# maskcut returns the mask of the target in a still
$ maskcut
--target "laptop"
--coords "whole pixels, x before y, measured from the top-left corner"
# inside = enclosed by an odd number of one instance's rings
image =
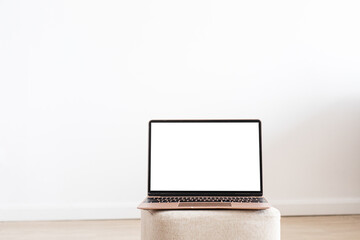
[[[149,125],[148,180],[148,197],[137,207],[141,209],[265,209],[271,206],[263,196],[262,175],[261,121],[255,120],[150,120]]]

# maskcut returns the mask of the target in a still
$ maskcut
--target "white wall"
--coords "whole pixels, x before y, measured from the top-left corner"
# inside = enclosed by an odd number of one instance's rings
[[[264,180],[265,196],[285,214],[325,214],[360,213],[360,18],[358,1],[224,1],[145,1],[0,1],[0,220],[127,218],[140,216],[135,207],[146,195],[147,145],[147,121],[153,118],[258,118],[263,120]]]

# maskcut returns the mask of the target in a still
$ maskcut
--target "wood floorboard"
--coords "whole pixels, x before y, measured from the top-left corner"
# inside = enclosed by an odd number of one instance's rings
[[[332,240],[336,239],[347,240],[360,240],[360,215],[348,215],[344,216],[317,216],[295,217],[283,217],[281,221],[281,231],[282,239],[287,240],[300,240],[300,239],[304,240],[308,239],[315,240],[325,240],[323,239]]]
[[[0,222],[0,240],[93,240],[140,240],[140,220],[104,220],[100,221],[61,221],[17,222]],[[296,217],[283,217],[281,221],[281,239],[286,240],[304,240],[308,239],[315,240],[332,240],[336,239],[347,240],[360,240],[360,215],[348,215],[346,216],[318,216]]]
[[[121,240],[125,239],[130,240],[140,240],[140,220],[102,220],[100,221],[58,221],[36,222],[4,222],[0,223],[0,240],[116,240]]]

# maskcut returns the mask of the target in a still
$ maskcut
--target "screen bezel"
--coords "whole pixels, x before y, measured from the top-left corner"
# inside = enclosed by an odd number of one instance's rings
[[[211,196],[262,196],[263,194],[262,158],[262,146],[261,121],[258,119],[226,119],[221,120],[149,120],[148,145],[148,195],[151,196]],[[152,123],[201,123],[203,122],[220,122],[218,123],[225,122],[254,122],[258,123],[259,131],[259,143],[260,177],[260,191],[151,191],[151,129]]]

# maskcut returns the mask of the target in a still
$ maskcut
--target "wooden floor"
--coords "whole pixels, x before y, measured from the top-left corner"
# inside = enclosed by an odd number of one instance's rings
[[[336,239],[347,240],[360,240],[360,215],[348,215],[346,216],[326,216],[304,217],[282,217],[281,224],[281,235],[283,240],[298,240],[302,239],[307,240],[307,239],[318,240],[332,240]]]
[[[140,220],[105,220],[103,221],[59,221],[37,222],[0,222],[0,240],[86,240],[140,240]],[[281,221],[281,228],[282,240],[304,240],[302,239],[321,240],[325,239],[328,240],[338,239],[345,240],[356,240],[360,239],[360,215],[349,215],[347,216],[326,216],[304,217],[283,217]]]

